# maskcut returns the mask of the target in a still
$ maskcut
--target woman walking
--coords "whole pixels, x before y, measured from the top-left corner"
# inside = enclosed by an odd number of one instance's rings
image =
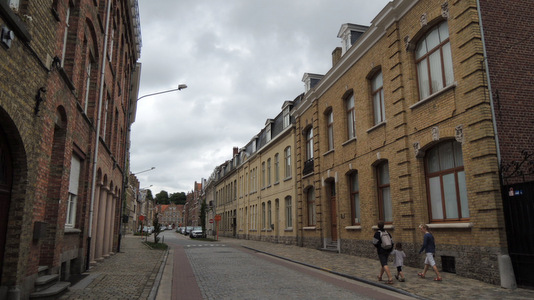
[[[424,250],[426,254],[424,271],[417,274],[424,279],[430,265],[433,269],[436,274],[436,278],[434,278],[434,281],[442,281],[442,277],[441,277],[435,262],[434,257],[435,249],[436,249],[433,235],[429,231],[427,225],[423,224],[419,226],[424,235],[423,245],[419,252],[420,255]]]

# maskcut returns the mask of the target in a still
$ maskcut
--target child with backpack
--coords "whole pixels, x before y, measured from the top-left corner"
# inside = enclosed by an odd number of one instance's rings
[[[397,275],[395,275],[395,278],[401,282],[405,282],[405,278],[402,269],[404,259],[406,256],[405,252],[402,249],[402,244],[398,241],[395,245],[395,250],[392,251],[392,255],[394,256],[394,265],[396,266],[397,270]]]
[[[390,270],[387,264],[388,258],[391,253],[393,249],[393,240],[391,236],[384,228],[384,221],[379,221],[377,225],[379,229],[375,233],[373,239],[373,245],[377,248],[377,252],[381,266],[379,275],[377,277],[378,281],[382,281],[382,277],[385,272],[388,278],[387,284],[393,284],[393,282]]]

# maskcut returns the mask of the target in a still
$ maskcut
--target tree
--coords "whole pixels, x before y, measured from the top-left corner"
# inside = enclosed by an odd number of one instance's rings
[[[154,200],[154,198],[152,193],[150,189],[146,189],[146,199],[149,200]]]
[[[206,224],[207,206],[205,200],[203,200],[201,205],[200,212],[200,221],[202,228],[203,233],[207,232],[206,231]]]
[[[170,202],[177,205],[184,205],[186,202],[186,196],[184,192],[178,192],[176,193],[172,193],[170,196]]]
[[[167,191],[162,190],[157,194],[156,195],[156,199],[155,197],[156,202],[154,203],[159,204],[169,204],[169,196]]]
[[[153,221],[154,232],[153,230],[154,238],[154,243],[156,244],[158,243],[160,238],[158,237],[161,231],[161,226],[159,222],[158,215],[157,213]]]

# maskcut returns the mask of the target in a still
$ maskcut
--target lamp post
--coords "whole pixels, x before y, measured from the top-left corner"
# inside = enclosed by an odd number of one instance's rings
[[[146,97],[153,96],[166,93],[177,91],[181,91],[183,89],[187,88],[187,84],[179,84],[177,88],[175,89],[168,90],[152,93],[138,97],[135,101],[131,100],[129,104],[127,118],[127,136],[126,138],[127,144],[130,144],[131,120],[132,120],[131,115],[136,110],[132,110],[132,106],[136,107],[138,101]],[[124,209],[123,204],[125,200],[126,196],[125,189],[128,186],[129,176],[124,175],[123,186],[123,195],[121,198],[121,205],[120,203],[121,211],[121,215]],[[122,221],[119,224],[119,236],[118,241],[117,252],[120,252],[121,245],[122,231]],[[127,163],[129,166],[129,149],[123,154],[125,155],[124,160],[124,170],[127,170]],[[146,172],[155,169],[155,167],[151,167],[153,168],[147,170],[136,173],[134,175],[142,172]],[[88,258],[90,257],[88,251]]]
[[[145,95],[142,96],[137,99],[137,101],[141,100],[143,98],[147,97],[161,94],[166,93],[177,91],[179,91],[188,87],[187,86],[186,84],[179,84],[177,88],[175,89],[168,90],[164,91],[157,92]]]

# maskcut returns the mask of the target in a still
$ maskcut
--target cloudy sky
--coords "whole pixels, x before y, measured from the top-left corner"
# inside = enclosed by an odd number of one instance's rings
[[[195,182],[209,177],[216,166],[232,158],[232,147],[243,147],[264,127],[266,119],[273,118],[279,113],[284,100],[292,100],[304,91],[303,73],[325,74],[331,66],[331,52],[342,44],[337,35],[343,23],[368,25],[390,0],[223,0],[138,0],[141,20],[142,44],[141,57],[142,69],[139,96],[176,88],[180,84],[187,84],[187,89],[144,98],[139,101],[136,120],[132,127],[131,172],[137,173],[142,188],[149,187],[155,195],[162,190],[172,193],[192,191]],[[154,167],[153,171],[141,172]]]

